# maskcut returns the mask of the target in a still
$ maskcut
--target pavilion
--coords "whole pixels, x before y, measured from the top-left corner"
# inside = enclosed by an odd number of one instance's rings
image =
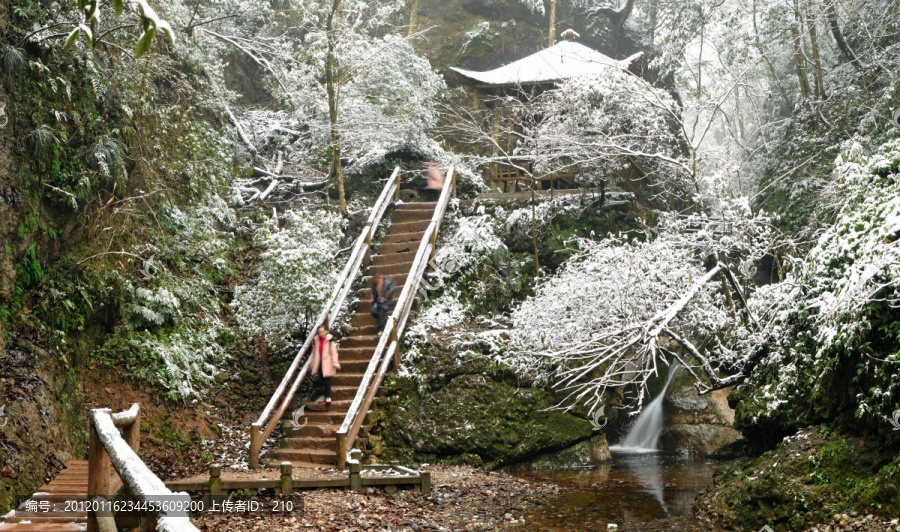
[[[478,108],[483,103],[490,106],[491,96],[520,95],[530,93],[534,94],[553,87],[558,83],[575,77],[608,73],[611,69],[627,71],[638,76],[643,76],[643,51],[622,60],[616,60],[573,40],[579,35],[573,30],[569,29],[560,36],[566,38],[555,45],[496,69],[480,72],[454,67],[450,68],[461,84],[472,92],[474,105]],[[499,163],[491,166],[491,185],[502,184],[505,191],[508,182],[524,181],[530,179],[518,169],[512,166]],[[539,181],[550,183],[571,180],[576,174],[558,174],[536,177]],[[494,124],[498,124],[498,108],[494,107]]]

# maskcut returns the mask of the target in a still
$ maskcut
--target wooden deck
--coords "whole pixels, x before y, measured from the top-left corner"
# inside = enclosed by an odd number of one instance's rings
[[[85,512],[66,511],[67,507],[76,502],[88,501],[88,462],[84,460],[73,460],[68,463],[58,476],[49,483],[42,486],[32,496],[6,515],[0,526],[0,531],[33,532],[71,532],[87,530],[87,516]]]

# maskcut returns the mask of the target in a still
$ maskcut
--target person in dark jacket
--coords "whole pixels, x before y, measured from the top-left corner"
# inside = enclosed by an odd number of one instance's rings
[[[386,324],[388,311],[393,299],[395,286],[391,278],[383,276],[380,272],[376,272],[372,285],[372,304],[371,314],[376,318],[378,323],[376,333],[380,335],[384,331]]]

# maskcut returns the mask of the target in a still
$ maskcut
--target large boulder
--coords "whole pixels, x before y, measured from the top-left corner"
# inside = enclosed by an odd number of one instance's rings
[[[545,453],[531,460],[524,462],[519,465],[522,469],[560,469],[587,468],[610,462],[612,458],[609,448],[607,439],[605,434],[597,434],[564,450]]]
[[[700,395],[695,388],[692,376],[687,371],[680,371],[668,388],[663,404],[666,427],[660,439],[660,447],[667,451],[703,456],[712,455],[742,439],[741,434],[733,428],[734,410],[729,407],[727,399],[728,390],[717,390],[705,395]]]

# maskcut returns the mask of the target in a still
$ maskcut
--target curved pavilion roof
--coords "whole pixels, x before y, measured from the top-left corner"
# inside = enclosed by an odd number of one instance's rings
[[[482,88],[488,88],[551,83],[574,77],[604,72],[607,68],[626,69],[640,76],[641,51],[623,60],[616,60],[588,47],[572,41],[564,40],[553,46],[509,64],[490,71],[480,72],[450,67],[462,83]]]

